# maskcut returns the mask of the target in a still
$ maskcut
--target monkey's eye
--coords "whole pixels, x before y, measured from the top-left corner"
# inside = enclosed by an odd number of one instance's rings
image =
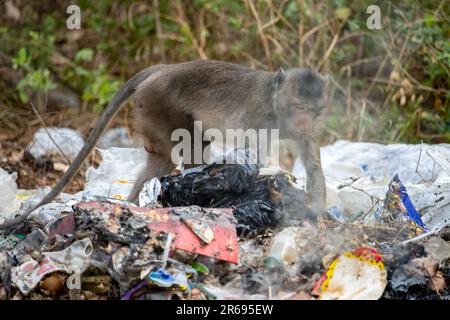
[[[308,110],[308,107],[306,105],[300,104],[295,104],[294,107],[299,110],[304,111]]]

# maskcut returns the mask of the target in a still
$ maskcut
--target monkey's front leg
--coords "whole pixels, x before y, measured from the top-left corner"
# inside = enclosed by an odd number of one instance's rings
[[[302,161],[305,168],[307,177],[306,186],[307,198],[312,210],[318,214],[322,215],[325,213],[326,199],[326,192],[325,181],[321,165],[320,152],[320,146],[311,138],[305,138],[298,142]]]

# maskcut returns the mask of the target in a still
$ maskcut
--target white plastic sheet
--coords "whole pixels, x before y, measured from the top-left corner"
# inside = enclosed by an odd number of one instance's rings
[[[97,146],[102,149],[106,149],[111,147],[115,147],[128,148],[133,146],[137,143],[135,141],[129,138],[128,133],[125,127],[116,127],[118,128],[113,128],[106,131],[100,139]]]
[[[107,149],[98,149],[102,158],[102,162],[97,169],[90,167],[86,173],[86,184],[82,195],[94,195],[120,199],[122,200],[127,198],[139,174],[144,168],[146,163],[147,155],[146,151],[142,148],[120,148],[115,147]]]
[[[17,190],[17,186],[15,181],[17,178],[17,173],[10,174],[1,168],[0,169],[0,224],[7,220],[12,218],[15,210],[15,202]]]
[[[404,144],[395,144],[387,145],[363,142],[354,142],[339,140],[332,145],[321,147],[321,157],[327,188],[327,207],[336,206],[341,210],[347,219],[368,211],[376,205],[377,200],[383,200],[387,190],[387,185],[396,173],[404,183],[415,208],[422,213],[425,213],[424,222],[431,221],[431,215],[434,215],[435,224],[442,224],[442,214],[446,211],[450,211],[450,205],[443,205],[446,200],[450,199],[450,176],[446,173],[450,165],[450,144],[427,145],[423,144],[412,145]],[[293,172],[299,179],[299,185],[304,187],[306,174],[301,163],[297,159]]]
[[[48,128],[41,128],[36,131],[32,140],[27,147],[27,151],[36,159],[37,159],[43,156],[49,156],[60,153],[59,149],[70,159],[74,159],[84,145],[84,140],[80,132],[69,128],[64,128],[50,127]]]

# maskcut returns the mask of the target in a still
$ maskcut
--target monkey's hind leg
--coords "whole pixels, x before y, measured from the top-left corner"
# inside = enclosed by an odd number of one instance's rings
[[[173,164],[170,158],[170,155],[157,153],[149,153],[147,159],[147,163],[145,167],[141,172],[138,177],[128,198],[128,201],[135,203],[139,202],[138,201],[139,194],[144,184],[148,180],[154,177],[160,177],[165,175],[169,173],[174,165]]]

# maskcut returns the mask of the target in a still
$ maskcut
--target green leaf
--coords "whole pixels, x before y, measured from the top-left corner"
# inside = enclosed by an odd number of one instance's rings
[[[94,95],[89,91],[85,91],[82,95],[82,100],[85,101],[90,101],[94,99]]]
[[[430,28],[434,25],[435,19],[433,15],[434,14],[428,13],[425,16],[425,23],[428,28]]]
[[[190,28],[188,24],[186,23],[182,23],[180,30],[181,33],[185,40],[190,41]]]
[[[208,274],[209,274],[209,269],[203,264],[199,262],[193,262],[191,265],[195,270],[201,273]]]
[[[94,51],[90,48],[84,48],[77,52],[77,53],[75,57],[75,61],[92,61],[94,53]]]
[[[27,59],[27,53],[26,49],[22,47],[19,51],[17,56],[12,60],[14,64],[16,67],[17,69],[17,66],[23,66],[25,63]]]
[[[350,17],[351,13],[351,9],[347,7],[343,7],[336,9],[334,13],[337,18],[343,21],[345,21]]]
[[[39,33],[35,31],[29,31],[29,35],[31,39],[37,41],[39,38]]]
[[[228,20],[229,25],[233,28],[237,29],[241,28],[242,24],[240,20],[238,18],[234,17],[229,17]]]
[[[23,103],[27,103],[29,101],[29,97],[28,96],[25,92],[21,91],[19,91],[19,95],[20,99],[22,102]]]

